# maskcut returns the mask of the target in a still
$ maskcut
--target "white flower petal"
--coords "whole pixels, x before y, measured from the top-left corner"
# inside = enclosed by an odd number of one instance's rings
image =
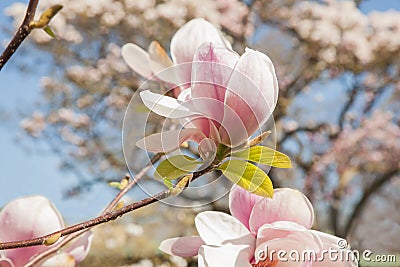
[[[53,267],[57,266],[68,267],[75,267],[76,263],[73,256],[69,255],[68,253],[62,252],[63,253],[59,253],[53,256],[40,265],[40,267]]]
[[[344,243],[343,239],[332,235],[317,231],[311,230],[312,233],[316,235],[322,240],[323,246],[323,251],[328,251],[332,250],[334,251],[338,251],[338,260],[334,261],[330,259],[328,254],[326,252],[322,261],[320,261],[313,263],[313,267],[354,267],[358,266],[358,263],[351,253],[349,249],[342,247],[338,245]],[[317,257],[322,258],[321,253]]]
[[[150,58],[148,53],[144,50],[135,44],[129,43],[127,44],[126,44],[122,47],[121,52],[123,58],[130,68],[142,76],[146,78],[150,78],[153,74],[153,72],[152,68],[150,64]]]
[[[191,20],[180,28],[171,39],[171,56],[175,64],[183,63],[192,61],[196,50],[200,45],[206,42],[211,42],[219,44],[223,44],[230,48],[231,48],[230,43],[226,40],[218,29],[214,25],[207,21],[201,18],[197,18]]]
[[[246,246],[240,246],[228,244],[220,247],[207,246],[207,245],[202,246],[199,251],[198,266],[201,267],[252,267],[249,260],[253,256],[252,251]]]
[[[88,254],[90,250],[92,242],[93,236],[93,235],[92,231],[87,231],[89,232],[86,232],[76,239],[72,241],[72,244],[63,251],[67,252],[70,255],[75,259],[76,264],[78,264],[84,260]]]
[[[230,243],[236,243],[240,240],[240,244],[254,246],[255,239],[254,238],[246,227],[239,221],[235,218],[227,214],[220,212],[210,211],[206,211],[201,213],[196,216],[195,220],[195,224],[198,232],[203,241],[208,245],[218,245]]]
[[[167,153],[176,149],[184,142],[190,140],[200,143],[202,139],[205,138],[204,134],[197,129],[189,128],[190,129],[173,130],[155,134],[150,135],[138,141],[136,144],[139,148],[156,153],[160,152]]]
[[[199,236],[190,236],[192,237],[188,237],[174,238],[165,240],[160,244],[159,249],[165,253],[172,255],[183,257],[192,257],[197,255],[200,247],[205,244]]]
[[[151,110],[155,113],[162,116],[169,118],[182,118],[190,116],[196,114],[191,112],[191,110],[185,106],[178,100],[174,98],[154,93],[148,90],[140,92],[140,96],[144,104]]]

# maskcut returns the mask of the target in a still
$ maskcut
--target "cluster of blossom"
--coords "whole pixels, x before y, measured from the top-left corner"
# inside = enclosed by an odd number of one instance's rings
[[[237,0],[219,0],[215,1],[209,0],[202,1],[200,6],[196,0],[170,0],[159,3],[154,0],[145,1],[137,0],[122,0],[118,1],[114,0],[98,1],[91,0],[77,1],[59,0],[55,1],[49,0],[42,0],[39,6],[39,13],[50,6],[56,4],[60,4],[64,6],[63,10],[52,20],[51,26],[59,37],[69,42],[75,43],[79,43],[83,42],[85,38],[75,24],[80,21],[85,20],[89,20],[97,17],[101,24],[99,26],[104,33],[108,33],[110,29],[124,23],[132,29],[146,29],[151,32],[157,33],[157,27],[161,18],[176,27],[182,26],[188,19],[196,17],[203,17],[216,24],[221,25],[234,34],[238,35],[242,35],[246,33],[246,17],[249,11],[246,5]],[[15,26],[18,26],[26,10],[26,5],[22,3],[15,3],[6,9],[6,14],[14,18]],[[52,39],[41,31],[33,31],[32,38],[39,43],[46,43]]]
[[[53,113],[48,117],[49,123],[57,123],[62,122],[70,125],[75,128],[84,128],[89,127],[90,123],[90,119],[88,115],[84,114],[80,114],[70,109],[66,108],[61,108],[55,113]]]
[[[78,84],[90,84],[102,82],[102,83],[106,83],[108,78],[110,79],[109,75],[113,72],[124,73],[128,72],[128,68],[121,58],[121,49],[117,44],[112,43],[107,46],[107,54],[104,58],[98,59],[94,66],[89,66],[75,65],[71,66],[66,69],[66,73],[67,77],[73,81]]]
[[[373,12],[366,15],[358,9],[354,1],[329,0],[324,3],[313,1],[302,1],[297,5],[290,8],[283,9],[277,15],[288,21],[288,27],[297,32],[300,38],[308,44],[310,48],[307,52],[331,66],[344,66],[355,71],[363,66],[371,66],[385,59],[389,59],[391,55],[395,55],[400,49],[400,12],[395,11],[379,12]]]
[[[202,267],[207,266],[211,267],[226,266],[232,267],[277,266],[322,266],[352,267],[358,266],[356,258],[339,257],[335,259],[323,256],[329,249],[349,253],[348,248],[340,245],[343,240],[335,236],[310,229],[314,222],[314,210],[307,197],[297,190],[285,188],[275,189],[274,199],[260,197],[250,193],[235,185],[229,194],[229,208],[232,216],[221,212],[207,211],[199,213],[194,220],[199,236],[181,237],[164,240],[159,248],[166,253],[182,257],[198,256],[198,264]],[[296,252],[301,256],[306,251],[314,253],[316,261],[306,257],[302,258],[290,257],[290,253]],[[283,255],[280,251],[287,253]]]
[[[328,153],[323,156],[315,171],[323,173],[327,166],[334,162],[337,166],[338,171],[341,176],[348,168],[353,168],[367,172],[375,172],[380,173],[386,170],[394,169],[398,167],[398,160],[400,157],[400,144],[398,141],[400,137],[400,126],[393,121],[393,116],[389,112],[381,111],[375,111],[371,118],[364,120],[361,124],[359,128],[355,129],[345,128],[337,139]]]
[[[37,111],[33,113],[31,118],[26,118],[21,121],[21,126],[27,133],[36,138],[40,136],[45,129],[46,127],[46,123],[45,116],[41,113]]]

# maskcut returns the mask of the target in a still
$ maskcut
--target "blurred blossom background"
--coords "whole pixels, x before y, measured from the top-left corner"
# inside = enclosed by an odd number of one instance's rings
[[[353,249],[369,249],[375,253],[400,254],[400,164],[400,0],[328,0],[324,1],[272,0],[239,1],[235,0],[127,0],[40,0],[38,13],[53,4],[61,4],[65,7],[49,24],[60,39],[52,39],[42,31],[36,29],[0,73],[0,163],[1,169],[0,206],[22,195],[40,194],[49,198],[58,208],[68,223],[75,223],[96,216],[118,191],[107,186],[107,181],[120,180],[128,171],[122,154],[121,131],[123,116],[130,99],[143,80],[126,65],[119,54],[121,46],[130,41],[146,49],[152,40],[156,40],[168,50],[170,38],[179,27],[192,18],[203,17],[221,29],[239,54],[248,46],[268,54],[274,62],[280,85],[278,105],[274,113],[277,135],[277,149],[291,156],[294,166],[291,170],[272,169],[269,174],[275,186],[297,188],[307,195],[315,206],[316,218],[314,228],[348,239]],[[93,249],[81,266],[196,266],[196,262],[162,255],[157,248],[163,238],[194,234],[193,217],[201,210],[228,210],[226,197],[217,202],[195,209],[182,209],[156,204],[128,215],[112,223],[96,228]],[[0,4],[0,39],[3,45],[7,44],[24,14],[27,2],[2,0]],[[138,200],[146,196],[138,187],[126,196],[125,202]],[[145,152],[137,150],[137,162],[133,174],[147,163]],[[182,203],[194,203],[196,199],[182,196]],[[161,190],[164,186],[147,179]],[[203,198],[212,198],[213,192]]]

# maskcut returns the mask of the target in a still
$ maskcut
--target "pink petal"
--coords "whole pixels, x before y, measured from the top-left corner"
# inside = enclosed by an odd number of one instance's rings
[[[261,244],[268,241],[278,239],[288,239],[293,240],[297,243],[301,245],[304,249],[320,252],[323,246],[321,240],[318,235],[317,235],[310,230],[298,224],[293,222],[283,221],[279,221],[271,224],[266,224],[260,227],[257,233],[257,247]]]
[[[175,64],[183,63],[192,61],[195,53],[198,47],[202,44],[206,42],[211,42],[219,44],[223,44],[230,48],[229,42],[224,38],[219,30],[212,24],[201,18],[196,18],[188,22],[179,29],[171,39],[171,56]]]
[[[276,104],[278,89],[278,85],[273,64],[270,59],[266,55],[248,48],[245,53],[241,56],[229,81],[228,86],[228,90],[226,93],[225,104],[237,112],[238,115],[245,124],[249,136],[255,132],[268,118],[271,114]],[[228,124],[233,122],[232,118],[227,117],[223,119]]]
[[[130,68],[136,72],[137,73],[146,78],[150,78],[153,74],[153,71],[150,64],[150,57],[148,53],[138,46],[135,44],[129,43],[122,46],[121,53],[123,58]]]
[[[220,212],[210,211],[206,211],[197,215],[195,219],[195,224],[198,232],[203,241],[208,245],[218,245],[230,243],[235,244],[240,240],[240,244],[244,244],[250,246],[254,246],[254,238],[246,227],[239,221],[235,218],[227,214]]]
[[[240,117],[240,111],[237,110],[242,107],[238,106],[234,108],[230,106],[226,105],[224,107],[224,116],[223,120],[219,129],[219,133],[221,138],[221,142],[226,145],[234,148],[239,146],[248,140],[251,134],[248,130],[248,123],[252,117],[250,113],[248,118],[244,120]]]
[[[49,200],[41,196],[33,196],[29,197],[25,197],[14,200],[7,204],[0,212],[0,240],[4,242],[29,239],[52,233],[63,228],[64,224],[61,216]],[[4,255],[12,261],[17,266],[23,265],[33,255],[47,250],[50,247],[40,246],[33,247],[21,248],[8,250],[4,252]]]
[[[15,267],[11,260],[6,258],[0,258],[0,267]]]
[[[250,256],[252,256],[252,251],[248,246],[225,245],[220,247],[216,247],[204,245],[199,249],[198,267],[218,267],[222,266],[227,267],[250,267],[252,266],[249,261]]]
[[[183,257],[193,257],[197,255],[200,247],[205,244],[199,236],[191,236],[193,237],[188,237],[174,238],[165,240],[160,244],[159,249],[165,253],[172,255]]]
[[[42,267],[53,267],[57,266],[68,267],[75,267],[76,263],[73,256],[69,255],[68,253],[62,252],[51,257],[39,266]]]
[[[196,98],[201,97],[214,99],[223,103],[225,98],[225,91],[230,77],[236,63],[239,59],[239,55],[233,51],[224,46],[208,42],[201,45],[197,50],[193,60],[192,73],[192,98]]]
[[[234,185],[231,190],[229,196],[229,206],[231,214],[245,225],[249,230],[249,221],[250,215],[254,205],[258,200],[262,199],[262,197],[251,193],[239,186]]]
[[[75,259],[76,264],[78,264],[84,260],[88,254],[90,250],[92,242],[93,236],[93,235],[92,231],[87,231],[89,232],[86,232],[76,239],[72,241],[72,244],[67,247],[64,251],[68,253],[70,255]]]
[[[180,28],[171,39],[171,43],[170,50],[172,59],[175,64],[187,63],[191,62],[183,67],[181,75],[182,79],[186,81],[190,81],[191,69],[191,63],[198,47],[202,44],[206,42],[211,42],[225,45],[229,48],[231,47],[228,41],[224,38],[219,30],[212,24],[201,18],[197,18],[191,20]]]
[[[241,144],[247,140],[249,136],[246,129],[246,126],[233,108],[225,105],[217,99],[202,97],[193,98],[183,104],[185,106],[193,112],[197,114],[190,119],[195,128],[197,128],[203,132],[206,136],[214,139],[211,134],[211,127],[218,131],[218,138],[224,145],[235,147]],[[230,120],[229,123],[226,119],[228,116]]]
[[[354,267],[358,266],[357,259],[353,258],[350,250],[338,245],[341,244],[346,244],[343,239],[338,237],[321,232],[312,230],[312,232],[318,236],[322,240],[323,246],[323,250],[328,252],[331,250],[337,251],[339,252],[335,255],[339,258],[336,260],[331,260],[328,253],[325,253],[323,257],[321,253],[317,255],[319,259],[323,259],[322,261],[318,261],[313,264],[313,267]]]
[[[272,261],[277,261],[277,267],[309,267],[313,266],[311,262],[298,260],[290,258],[292,257],[296,257],[297,253],[291,251],[296,251],[301,255],[305,249],[301,242],[288,238],[281,238],[277,239],[270,240],[258,245],[256,250],[254,254],[256,263],[262,262],[265,264]]]
[[[197,129],[189,128],[190,129],[173,130],[155,134],[150,135],[138,141],[136,144],[139,148],[156,153],[161,152],[167,153],[176,149],[180,147],[183,142],[190,140],[200,143],[202,139],[206,138],[202,132]]]
[[[297,223],[307,228],[311,228],[314,218],[314,212],[311,204],[307,197],[298,190],[285,188],[281,189],[275,189],[273,199],[265,198],[256,202],[250,216],[250,228],[253,233],[257,232],[258,228],[265,224],[272,223],[276,221],[289,221]]]
[[[220,124],[222,121],[224,113],[224,103],[226,87],[235,64],[240,57],[234,52],[226,48],[225,46],[207,42],[200,46],[195,55],[192,68],[191,91],[191,104],[201,113],[206,117]]]

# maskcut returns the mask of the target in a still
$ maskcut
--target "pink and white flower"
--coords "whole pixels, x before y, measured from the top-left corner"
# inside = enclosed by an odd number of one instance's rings
[[[245,53],[241,56],[224,46],[209,42],[201,45],[197,50],[193,58],[190,87],[179,94],[178,99],[150,92],[149,90],[141,92],[140,95],[145,105],[154,112],[165,117],[179,119],[184,129],[164,132],[148,136],[137,143],[140,148],[154,152],[169,152],[178,148],[184,141],[191,140],[200,143],[200,149],[209,150],[216,147],[220,144],[230,147],[238,147],[244,144],[266,121],[270,116],[275,107],[279,88],[273,64],[268,56],[260,52],[250,49],[246,49]]]
[[[261,198],[235,185],[230,194],[230,199],[229,203],[232,216],[221,212],[211,211],[202,212],[196,216],[195,223],[199,236],[168,239],[161,243],[160,248],[163,252],[173,255],[184,257],[192,257],[198,255],[198,266],[217,267],[223,266],[228,267],[279,267],[283,266],[316,267],[322,266],[349,267],[358,266],[356,261],[352,256],[348,261],[345,256],[335,261],[329,258],[325,251],[334,250],[349,256],[350,250],[340,246],[342,239],[318,231],[310,230],[314,220],[314,212],[310,201],[299,191],[285,188],[275,189],[274,198]],[[296,260],[288,255],[292,251],[297,252],[300,258]],[[311,257],[303,259],[302,255],[306,252],[315,255],[315,259]],[[277,256],[280,250],[284,251],[288,254]],[[274,250],[277,253],[269,253]]]
[[[179,29],[171,39],[170,50],[172,59],[168,56],[166,52],[157,42],[153,41],[150,45],[147,52],[135,44],[130,43],[123,45],[121,53],[126,63],[137,73],[146,78],[155,78],[176,85],[182,85],[190,82],[191,68],[191,63],[197,48],[205,42],[211,42],[231,48],[229,41],[225,39],[220,31],[211,23],[201,18],[196,18],[188,22]],[[179,71],[175,68],[168,68],[180,64]]]
[[[17,199],[10,202],[0,211],[0,241],[5,242],[29,239],[46,235],[64,228],[64,223],[60,214],[49,200],[41,196],[31,196]],[[88,231],[59,252],[50,258],[38,265],[42,267],[63,266],[74,266],[82,262],[89,252],[92,240],[92,233]],[[0,267],[17,267],[22,266],[27,263],[32,256],[45,252],[53,246],[32,246],[34,247],[19,248],[0,251]]]

